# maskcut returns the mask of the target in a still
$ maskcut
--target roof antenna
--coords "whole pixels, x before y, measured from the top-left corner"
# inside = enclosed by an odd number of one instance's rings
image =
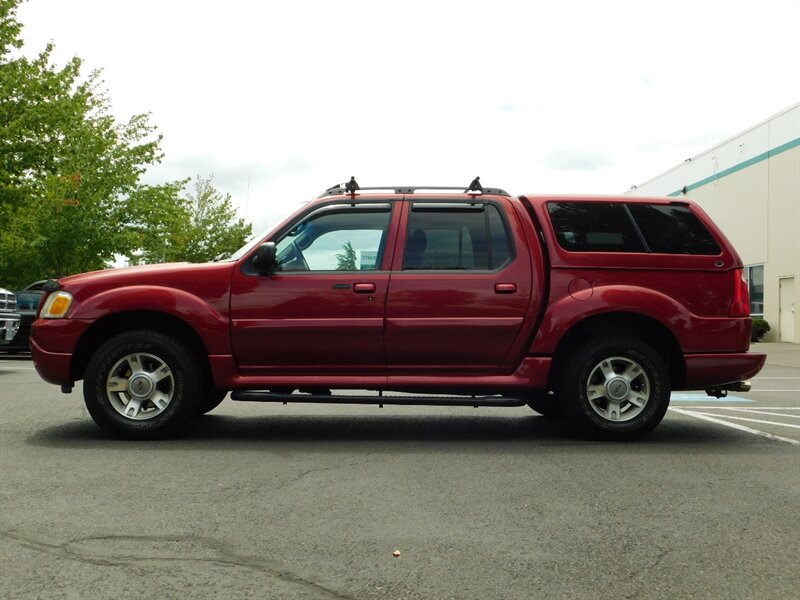
[[[464,191],[465,193],[470,192],[483,192],[483,189],[480,182],[480,177],[476,177],[470,184],[468,188]]]
[[[344,190],[354,196],[356,191],[360,189],[360,188],[353,175],[350,180],[346,185]]]

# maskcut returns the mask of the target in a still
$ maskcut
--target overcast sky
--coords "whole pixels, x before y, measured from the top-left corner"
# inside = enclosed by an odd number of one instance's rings
[[[259,230],[297,204],[354,175],[361,185],[466,185],[478,174],[484,185],[504,188],[511,193],[560,192],[621,193],[800,101],[800,0],[625,2],[429,2],[122,1],[31,0],[19,9],[26,54],[33,55],[52,39],[59,64],[75,54],[84,59],[86,71],[101,69],[117,118],[148,111],[164,137],[165,160],[146,175],[149,183],[214,174],[217,189],[230,194],[241,213]]]

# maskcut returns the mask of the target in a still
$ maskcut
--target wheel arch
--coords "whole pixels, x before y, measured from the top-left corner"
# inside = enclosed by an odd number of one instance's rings
[[[570,354],[589,339],[623,335],[635,338],[648,343],[664,360],[668,369],[672,388],[677,388],[683,384],[686,374],[686,367],[683,353],[677,339],[665,325],[652,317],[632,312],[609,312],[591,316],[573,325],[559,342],[553,355],[553,361],[549,376],[548,387],[552,389],[556,386],[561,370]]]
[[[134,330],[153,330],[175,337],[187,345],[196,359],[201,370],[210,376],[211,370],[206,346],[199,334],[185,321],[171,314],[150,310],[135,310],[110,314],[96,321],[83,333],[75,349],[71,366],[71,377],[73,381],[82,379],[91,356],[100,345],[115,335]]]

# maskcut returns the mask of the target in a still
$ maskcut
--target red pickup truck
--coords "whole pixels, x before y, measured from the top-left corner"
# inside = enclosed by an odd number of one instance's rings
[[[215,408],[230,391],[232,400],[470,406],[528,406],[545,415],[562,415],[596,436],[627,440],[650,432],[663,418],[673,390],[705,390],[714,396],[749,389],[745,380],[759,372],[766,356],[748,352],[751,326],[748,292],[739,255],[702,209],[687,199],[658,198],[510,195],[502,190],[405,187],[355,189],[334,187],[226,259],[206,264],[164,264],[87,273],[50,281],[30,338],[35,365],[41,377],[68,392],[82,378],[85,403],[98,425],[113,436],[136,439],[170,436],[189,420]]]

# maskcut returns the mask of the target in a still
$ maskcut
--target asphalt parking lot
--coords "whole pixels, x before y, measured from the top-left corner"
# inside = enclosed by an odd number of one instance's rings
[[[181,440],[142,443],[105,440],[84,409],[80,387],[70,396],[40,381],[29,360],[0,357],[0,598],[224,598],[351,599],[770,598],[797,598],[800,581],[800,345],[761,344],[771,357],[749,393],[717,401],[699,394],[675,394],[666,419],[650,437],[634,443],[605,443],[580,439],[563,423],[539,417],[527,409],[464,409],[299,405],[257,405],[228,401],[195,423]]]

